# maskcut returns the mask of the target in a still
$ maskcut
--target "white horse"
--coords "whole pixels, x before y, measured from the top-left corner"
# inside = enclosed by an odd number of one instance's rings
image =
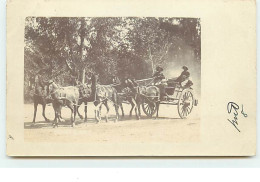
[[[52,104],[55,112],[54,127],[58,126],[58,124],[57,120],[60,121],[62,121],[62,119],[60,115],[62,106],[66,105],[67,107],[71,109],[71,124],[73,128],[75,125],[75,119],[77,108],[76,108],[78,103],[79,97],[79,89],[76,87],[72,86],[64,87],[60,87],[52,81],[50,81],[49,89],[49,93],[51,96],[53,100]]]

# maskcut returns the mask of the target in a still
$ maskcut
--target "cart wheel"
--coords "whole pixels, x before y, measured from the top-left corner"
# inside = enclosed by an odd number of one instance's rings
[[[192,94],[191,90],[187,89],[184,89],[182,92],[178,102],[178,110],[179,116],[183,119],[187,118],[191,112],[193,108],[194,102],[193,94]]]
[[[155,114],[156,110],[156,104],[155,102],[151,102],[150,100],[150,102],[145,100],[142,104],[142,108],[144,113],[149,117],[151,117]]]

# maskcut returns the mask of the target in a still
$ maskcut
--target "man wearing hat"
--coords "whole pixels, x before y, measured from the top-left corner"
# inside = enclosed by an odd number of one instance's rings
[[[154,79],[154,83],[155,85],[162,81],[164,78],[165,80],[165,77],[162,72],[163,70],[164,69],[159,66],[157,66],[156,69],[156,71],[153,75]]]
[[[180,84],[184,81],[188,79],[190,77],[190,73],[188,72],[188,68],[185,66],[182,67],[184,71],[182,71],[181,75],[175,80],[180,83]]]
[[[193,82],[191,81],[190,74],[188,71],[188,68],[185,66],[182,67],[184,71],[182,72],[180,76],[175,80],[178,82],[184,87],[182,88],[187,88],[193,85]]]
[[[163,70],[164,69],[159,66],[157,66],[156,69],[156,71],[153,76],[154,78],[154,85],[158,85],[157,86],[160,90],[160,100],[163,100],[163,98],[165,95],[165,87],[162,83],[162,80],[166,78],[165,77],[162,72]]]

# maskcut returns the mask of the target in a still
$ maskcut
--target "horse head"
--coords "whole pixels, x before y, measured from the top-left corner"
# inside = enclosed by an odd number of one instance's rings
[[[139,85],[132,79],[128,78],[127,79],[126,78],[124,82],[125,86],[126,87],[127,87],[131,89],[133,89]]]
[[[47,87],[48,89],[47,88],[48,92],[47,90],[48,94],[52,93],[57,89],[60,87],[52,80],[49,80],[47,85],[49,86]]]

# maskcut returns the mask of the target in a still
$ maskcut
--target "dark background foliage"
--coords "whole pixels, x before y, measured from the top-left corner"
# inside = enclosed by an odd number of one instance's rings
[[[30,78],[33,78],[36,74],[40,74],[47,79],[53,79],[62,86],[73,85],[73,81],[76,77],[80,82],[87,82],[88,73],[92,73],[99,74],[101,84],[110,84],[113,76],[117,76],[122,79],[125,75],[138,79],[142,79],[151,77],[156,66],[162,66],[167,77],[177,76],[180,72],[183,65],[187,65],[191,71],[191,75],[197,79],[200,85],[201,47],[201,34],[200,19],[190,18],[161,18],[145,17],[141,18],[133,17],[93,18],[71,17],[27,17],[25,25],[24,72],[24,77],[25,99],[28,99],[30,90],[28,86]]]

